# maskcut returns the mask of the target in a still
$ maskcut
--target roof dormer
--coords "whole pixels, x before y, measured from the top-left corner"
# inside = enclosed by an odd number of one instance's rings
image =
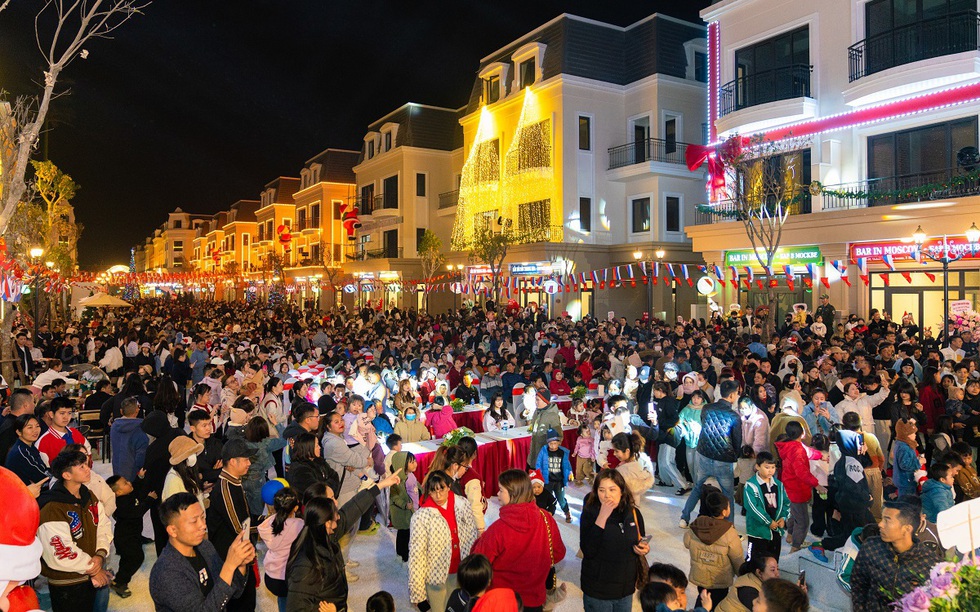
[[[397,134],[400,124],[392,122],[387,122],[381,126],[381,141],[380,152],[386,152],[391,150],[397,146]]]
[[[542,63],[546,48],[544,43],[536,42],[532,42],[524,45],[519,48],[512,54],[511,58],[515,69],[517,81],[517,86],[514,90],[519,90],[542,80]]]
[[[369,160],[375,157],[379,153],[380,133],[373,131],[369,131],[364,138],[364,159]]]
[[[509,82],[510,74],[510,64],[503,62],[495,62],[488,65],[479,72],[478,76],[483,82],[482,100],[484,104],[492,104],[505,97],[506,93],[505,86]]]

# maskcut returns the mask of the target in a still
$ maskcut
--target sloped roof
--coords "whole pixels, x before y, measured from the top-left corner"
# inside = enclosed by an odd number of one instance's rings
[[[255,212],[261,205],[259,201],[255,200],[240,200],[231,205],[227,221],[228,223],[237,222],[256,222]]]
[[[356,184],[356,177],[353,169],[358,163],[360,156],[360,151],[355,151],[329,148],[308,160],[305,167],[309,168],[314,164],[321,164],[320,181],[327,182]]]
[[[289,177],[278,177],[265,185],[265,190],[274,189],[273,204],[293,204],[293,194],[299,191],[301,182],[299,178]]]
[[[462,129],[459,123],[459,110],[412,103],[408,103],[369,125],[369,131],[380,131],[381,127],[389,122],[399,124],[395,146],[408,146],[420,148],[451,151],[462,146]]]

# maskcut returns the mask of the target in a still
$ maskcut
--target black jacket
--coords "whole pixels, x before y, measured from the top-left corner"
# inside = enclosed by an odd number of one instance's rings
[[[313,484],[322,482],[331,487],[335,494],[339,494],[341,483],[340,477],[334,469],[322,458],[317,458],[313,460],[292,461],[285,476],[290,487],[296,490],[300,497]]]
[[[637,555],[631,549],[645,533],[642,514],[637,509],[635,521],[632,512],[625,516],[619,509],[615,510],[607,520],[605,529],[595,526],[601,508],[597,505],[585,505],[581,518],[581,536],[580,545],[583,555],[581,571],[581,588],[585,594],[598,599],[608,600],[621,599],[635,592]]]
[[[114,533],[116,538],[123,532],[134,537],[138,538],[143,526],[143,517],[150,508],[149,486],[145,478],[138,478],[133,484],[134,489],[130,494],[116,497],[116,509],[113,514],[116,524]]]
[[[709,459],[730,463],[735,463],[738,459],[740,450],[742,445],[741,420],[728,401],[723,399],[708,405],[702,409],[702,429],[697,448],[697,452]]]
[[[221,459],[223,446],[222,440],[213,433],[204,443],[204,451],[198,455],[197,462],[197,466],[203,482],[216,482],[221,472],[221,468],[214,468],[215,464]],[[187,437],[191,437],[189,433]]]
[[[235,538],[239,536],[244,520],[250,516],[249,509],[241,480],[233,477],[223,470],[211,493],[209,506],[207,510],[207,519],[208,537],[221,557],[226,557],[229,548]],[[253,525],[252,530],[257,529],[257,525]]]
[[[182,433],[178,430],[171,428],[166,413],[154,410],[149,413],[141,425],[142,430],[153,439],[147,448],[144,463],[147,471],[145,476],[149,489],[160,495],[162,491],[167,474],[171,467],[169,463],[170,458],[169,445],[172,440]]]
[[[288,583],[287,612],[314,612],[318,610],[319,602],[324,601],[334,604],[339,612],[347,612],[348,586],[345,571],[345,562],[338,542],[371,506],[380,492],[376,486],[361,491],[339,509],[339,519],[334,534],[327,536],[326,546],[316,545],[315,552],[319,558],[323,573],[319,576],[314,575],[313,561],[303,554],[299,554],[289,564],[286,569],[286,578]],[[304,529],[297,541],[309,533]]]
[[[658,400],[655,400],[659,431],[658,442],[667,444],[676,447],[677,445],[676,437],[668,433],[670,429],[676,426],[679,420],[679,413],[680,411],[678,399],[670,396],[666,396]]]

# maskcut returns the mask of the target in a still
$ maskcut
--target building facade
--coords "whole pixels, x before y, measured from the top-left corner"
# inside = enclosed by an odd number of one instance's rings
[[[976,260],[967,244],[967,231],[980,216],[980,184],[977,128],[980,90],[976,0],[830,0],[814,4],[785,0],[723,0],[702,11],[709,37],[709,108],[712,137],[721,142],[733,135],[779,142],[783,148],[769,163],[776,163],[798,192],[784,224],[776,268],[780,283],[777,316],[798,302],[815,306],[818,295],[827,291],[841,316],[877,308],[899,319],[908,312],[918,324],[940,330],[943,310],[942,266],[922,256],[915,258],[915,236],[920,227],[926,242],[919,252],[936,252],[945,235],[954,253],[967,256],[950,267],[950,298],[975,304],[980,285]],[[752,257],[751,245],[740,223],[716,214],[698,214],[698,222],[686,230],[709,267],[736,264],[763,273]],[[762,291],[728,285],[713,298],[720,304],[758,305]],[[791,265],[796,281],[791,291],[782,280],[783,265]],[[711,205],[722,210],[727,204],[722,200]],[[804,278],[813,284],[812,292],[805,287]]]

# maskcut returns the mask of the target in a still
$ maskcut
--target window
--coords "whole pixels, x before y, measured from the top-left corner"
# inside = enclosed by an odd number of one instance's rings
[[[677,150],[677,119],[674,117],[668,117],[664,123],[664,140],[665,154],[674,154]]]
[[[384,137],[384,151],[390,151],[392,148],[392,134],[389,130],[389,132],[385,132]]]
[[[173,251],[176,252],[182,252],[183,250],[183,242],[176,239],[173,243]]]
[[[320,204],[312,204],[310,207],[310,215],[309,224],[311,228],[319,228],[321,223],[320,212]]]
[[[476,155],[475,159],[486,160],[486,163],[479,164],[475,171],[475,178],[477,182],[495,182],[500,180],[500,168],[499,157],[500,153],[499,138],[494,140],[481,142],[476,145]]]
[[[235,247],[235,236],[233,233],[229,238],[229,246],[227,250],[234,251]]]
[[[367,158],[370,159],[374,157],[375,153],[375,142],[372,140],[367,143]]]
[[[426,197],[426,175],[423,173],[416,173],[416,193],[417,197]]]
[[[248,248],[250,243],[250,235],[246,233],[242,235],[242,244],[243,248]]]
[[[809,33],[808,26],[797,29],[763,41],[735,52],[735,80],[722,88],[722,114],[755,105],[798,97],[810,97],[810,80]]]
[[[486,104],[492,104],[500,99],[500,76],[492,76],[484,80],[485,88],[485,98]]]
[[[707,61],[707,55],[703,52],[695,51],[694,55],[695,61],[694,72],[696,81],[704,83],[707,83],[708,70]]]
[[[676,196],[665,196],[665,232],[681,232],[681,205],[680,198]]]
[[[181,229],[182,227],[182,221],[178,219],[173,221],[173,228],[176,229]]]
[[[266,220],[266,240],[272,240],[274,234],[273,231],[273,220]]]
[[[578,116],[579,137],[578,149],[584,151],[591,151],[591,118],[587,116]]]
[[[333,209],[333,220],[342,220],[343,214],[341,211],[341,207],[343,206],[343,202],[335,200],[332,201]]]
[[[422,243],[426,229],[427,228],[416,228],[416,252],[418,253],[419,248]]]
[[[374,201],[374,183],[361,187],[361,196],[359,208],[359,214],[366,215],[373,213]]]
[[[515,138],[517,146],[512,148],[506,158],[508,174],[517,174],[525,171],[551,167],[551,140],[550,119],[533,124],[525,126],[518,131]]]
[[[306,209],[304,208],[297,211],[297,227],[298,231],[302,231],[306,229]]]
[[[490,229],[491,230],[495,227],[496,221],[499,215],[499,210],[491,210],[476,214],[474,218],[474,234]]]
[[[580,225],[580,229],[585,232],[591,232],[591,198],[585,197],[580,197],[580,206],[579,211]]]
[[[810,213],[811,198],[807,186],[811,183],[810,150],[806,149],[799,151],[789,152],[773,156],[747,164],[744,174],[738,178],[744,182],[743,190],[747,198],[758,205],[763,197],[769,201],[770,206],[776,206],[776,198],[781,198],[786,204],[789,214]]]
[[[650,232],[650,198],[646,197],[632,200],[632,225],[631,230],[633,233]]]
[[[260,242],[265,240],[265,231],[264,233],[265,225],[263,224],[259,224],[258,227],[258,239]]]
[[[383,209],[398,209],[398,175],[394,175],[384,179],[383,184]]]
[[[320,253],[320,245],[321,244],[317,243],[310,246],[310,259],[315,263],[321,262]]]
[[[978,124],[976,117],[936,124],[868,138],[868,165],[869,191],[892,191],[935,183],[946,183],[956,177],[975,170],[975,165],[971,165],[969,160],[975,158],[978,142]],[[896,203],[893,199],[875,199],[870,204],[885,204]],[[904,202],[919,197],[900,199]]]
[[[536,70],[535,60],[534,58],[521,62],[519,68],[520,88],[522,89],[531,85],[535,82]]]
[[[977,0],[872,0],[865,5],[865,40],[859,48],[865,57],[858,56],[859,61],[851,65],[850,80],[916,61],[960,52],[977,50]],[[864,60],[863,73],[854,69],[860,67],[860,59]]]

